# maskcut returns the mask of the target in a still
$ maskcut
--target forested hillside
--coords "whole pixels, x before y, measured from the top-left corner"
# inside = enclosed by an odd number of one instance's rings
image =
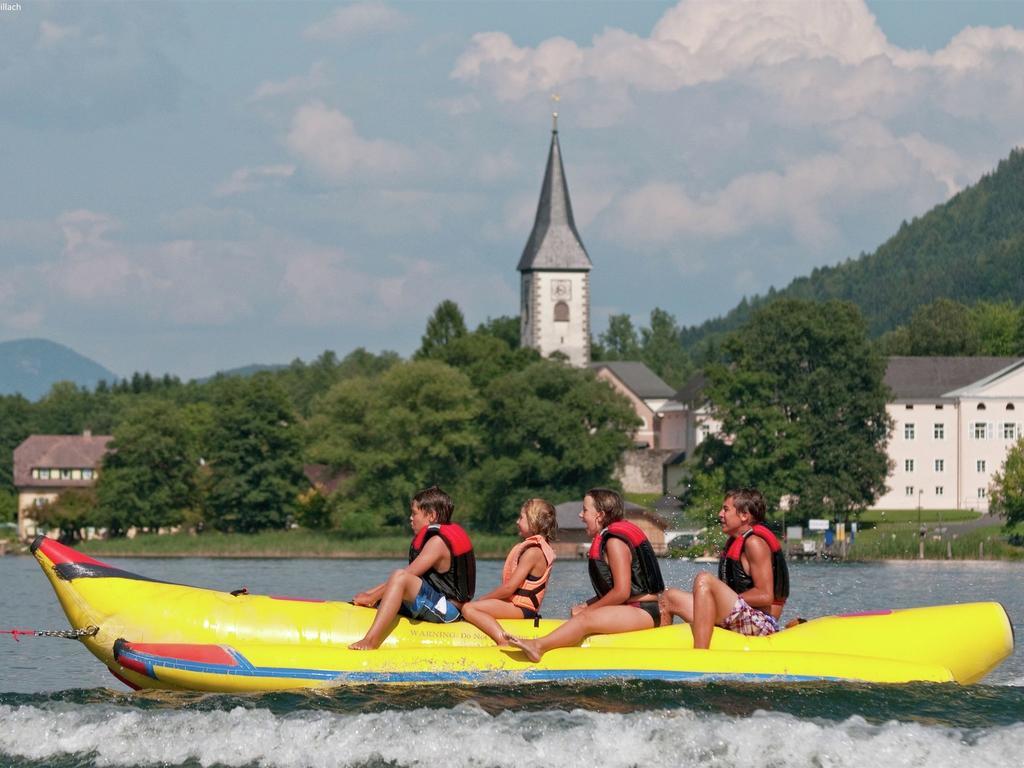
[[[898,232],[872,254],[865,254],[836,266],[816,269],[809,276],[794,280],[788,287],[743,302],[726,315],[683,330],[681,337],[685,348],[695,350],[745,322],[754,308],[781,297],[820,300],[849,299],[860,307],[873,337],[907,323],[916,308],[944,297],[970,305],[980,301],[1021,303],[1024,299],[1024,149],[1015,149],[992,173],[923,216],[901,226]]]

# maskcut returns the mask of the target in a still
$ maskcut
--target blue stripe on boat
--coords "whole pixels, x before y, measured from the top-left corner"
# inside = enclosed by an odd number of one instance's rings
[[[564,670],[530,669],[521,671],[493,670],[478,672],[455,672],[433,671],[409,672],[349,672],[345,671],[276,667],[256,667],[234,648],[222,646],[238,662],[238,666],[198,662],[126,650],[121,655],[146,665],[153,678],[157,678],[154,667],[209,674],[261,678],[283,678],[353,683],[420,683],[497,681],[503,678],[534,682],[589,681],[605,679],[637,679],[669,681],[687,681],[710,680],[801,682],[817,680],[842,680],[842,678],[762,673],[709,673],[684,671],[616,669],[598,670]]]

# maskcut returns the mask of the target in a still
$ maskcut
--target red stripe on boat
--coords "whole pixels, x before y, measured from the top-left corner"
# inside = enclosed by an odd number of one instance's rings
[[[40,536],[33,551],[40,551],[55,565],[71,563],[85,564],[109,568],[109,565],[88,556],[51,538]]]
[[[141,690],[141,687],[133,683],[112,669],[108,668],[108,669],[113,676],[119,681],[127,686],[133,690]]]
[[[878,616],[889,615],[894,612],[890,609],[868,611],[852,613],[840,614],[835,617],[839,618],[851,618],[855,617]]]
[[[296,597],[289,596],[271,595],[270,598],[276,600],[301,602],[318,603],[323,603],[327,600]]]
[[[217,645],[203,644],[127,644],[127,650],[140,654],[168,659],[172,659],[219,665],[237,666],[237,660],[221,647]],[[124,659],[121,665],[130,666]],[[158,659],[153,659],[151,663],[159,663]]]

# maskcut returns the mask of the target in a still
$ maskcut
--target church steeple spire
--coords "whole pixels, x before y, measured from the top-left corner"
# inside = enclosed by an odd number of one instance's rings
[[[520,335],[522,347],[536,349],[544,356],[555,354],[562,355],[572,366],[585,367],[590,361],[590,319],[589,273],[592,265],[575,225],[561,154],[558,136],[557,111],[552,114],[552,135],[545,173],[533,228],[517,268],[521,275],[521,316]]]
[[[517,268],[520,272],[539,269],[574,270],[590,271],[592,265],[575,225],[559,144],[557,122],[558,113],[554,111],[552,135],[547,164],[533,229],[523,252]]]

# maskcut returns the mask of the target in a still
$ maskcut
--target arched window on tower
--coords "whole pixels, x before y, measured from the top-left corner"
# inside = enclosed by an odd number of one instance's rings
[[[558,301],[554,307],[554,318],[555,322],[569,322],[569,307],[567,303],[563,301]]]

